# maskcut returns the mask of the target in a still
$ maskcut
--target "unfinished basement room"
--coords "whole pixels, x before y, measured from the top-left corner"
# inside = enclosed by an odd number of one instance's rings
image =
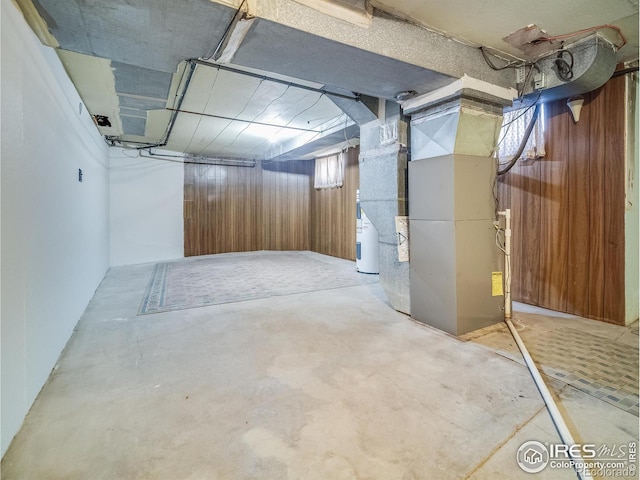
[[[638,479],[639,407],[639,0],[101,0],[1,0],[0,130],[0,478],[7,480],[499,480]]]

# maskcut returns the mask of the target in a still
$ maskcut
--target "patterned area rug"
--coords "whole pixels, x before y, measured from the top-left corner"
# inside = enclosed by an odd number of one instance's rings
[[[356,271],[354,262],[308,252],[276,252],[266,251],[245,253],[213,255],[156,264],[139,310],[138,315],[163,312],[314,291],[348,287],[378,282],[378,275],[361,274]]]
[[[619,343],[597,335],[569,328],[559,328],[551,331],[527,330],[520,332],[531,355],[544,373],[630,413],[639,416],[639,348]],[[521,357],[515,353],[500,351],[498,353],[522,363]]]

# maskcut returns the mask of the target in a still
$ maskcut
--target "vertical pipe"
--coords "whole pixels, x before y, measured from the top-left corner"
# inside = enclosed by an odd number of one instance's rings
[[[538,369],[528,351],[525,345],[511,321],[512,304],[511,297],[511,212],[509,208],[505,210],[497,213],[505,218],[505,321],[524,359],[526,365],[547,407],[547,409],[563,443],[569,447],[577,445]],[[581,480],[588,480],[593,478],[588,468],[577,468],[578,465],[584,466],[584,460],[580,454],[570,451],[570,455],[574,462],[574,469]]]
[[[505,291],[505,318],[510,319],[512,315],[511,283],[511,237],[512,233],[511,226],[511,209],[506,209],[504,213],[505,217]]]

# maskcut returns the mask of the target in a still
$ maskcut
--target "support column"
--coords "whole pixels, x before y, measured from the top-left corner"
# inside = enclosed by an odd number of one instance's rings
[[[394,102],[380,100],[378,119],[361,126],[359,167],[360,183],[360,205],[379,233],[380,284],[384,289],[390,303],[396,310],[410,314],[409,287],[409,264],[398,260],[395,217],[399,215],[407,215],[406,186],[407,157],[406,138],[407,124],[402,119],[399,105]]]
[[[459,335],[503,320],[503,296],[492,287],[492,272],[503,272],[502,252],[496,246],[494,221],[496,212],[494,193],[496,166],[492,155],[501,128],[503,106],[510,104],[516,92],[466,77],[449,86],[405,103],[405,113],[411,114],[411,148],[412,160],[409,164],[410,270],[411,314],[415,319],[455,335]]]

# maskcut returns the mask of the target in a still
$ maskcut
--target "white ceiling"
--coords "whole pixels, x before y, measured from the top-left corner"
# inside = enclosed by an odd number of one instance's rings
[[[530,24],[535,24],[550,35],[557,35],[569,33],[603,24],[611,24],[621,28],[628,43],[619,53],[619,61],[638,59],[638,0],[445,0],[373,0],[372,4],[376,7],[478,46],[486,46],[521,57],[522,53],[504,41],[504,37]]]
[[[476,51],[436,34],[449,51],[423,42],[424,29],[408,25],[397,17],[436,31],[466,44],[481,45],[522,58],[522,53],[502,38],[532,23],[554,36],[604,24],[614,24],[621,29],[628,42],[618,53],[618,60],[638,60],[638,0],[361,0],[298,0],[303,11],[293,10],[303,17],[310,9],[319,11],[329,28],[323,36],[257,16],[237,49],[229,58],[235,68],[304,86],[391,99],[398,92],[409,90],[425,93],[450,83],[455,73],[437,67],[442,63],[465,63],[454,54],[460,51],[478,58],[479,72],[490,71]],[[129,142],[159,143],[164,139],[173,109],[182,93],[185,60],[205,57],[218,45],[242,0],[107,0],[15,0],[21,4],[33,2],[40,14],[33,31],[44,25],[60,45],[60,56],[89,110],[93,114],[111,117],[112,127],[100,127],[101,132]],[[195,155],[257,159],[298,155],[309,141],[307,153],[330,147],[329,143],[346,144],[358,128],[326,94],[249,75],[198,65],[185,95],[166,148]],[[392,14],[391,24],[414,34],[410,43],[391,35],[387,29],[373,31],[376,16],[388,18]],[[291,0],[249,0],[251,9],[264,5],[277,11],[291,7]],[[330,31],[346,28],[361,41],[358,47],[335,40]],[[428,66],[412,61],[421,45],[436,62]],[[602,29],[602,34],[615,41],[615,31]],[[344,16],[347,8],[356,13],[354,17]],[[41,33],[42,42],[54,43]]]
[[[302,137],[309,141],[320,136],[325,132],[337,126],[347,126],[353,123],[327,96],[319,92],[206,66],[198,65],[188,89],[167,148],[203,156],[217,156],[237,158],[264,158],[274,144],[284,143],[295,137]],[[308,86],[310,82],[301,82]],[[323,85],[314,85],[317,89]]]

